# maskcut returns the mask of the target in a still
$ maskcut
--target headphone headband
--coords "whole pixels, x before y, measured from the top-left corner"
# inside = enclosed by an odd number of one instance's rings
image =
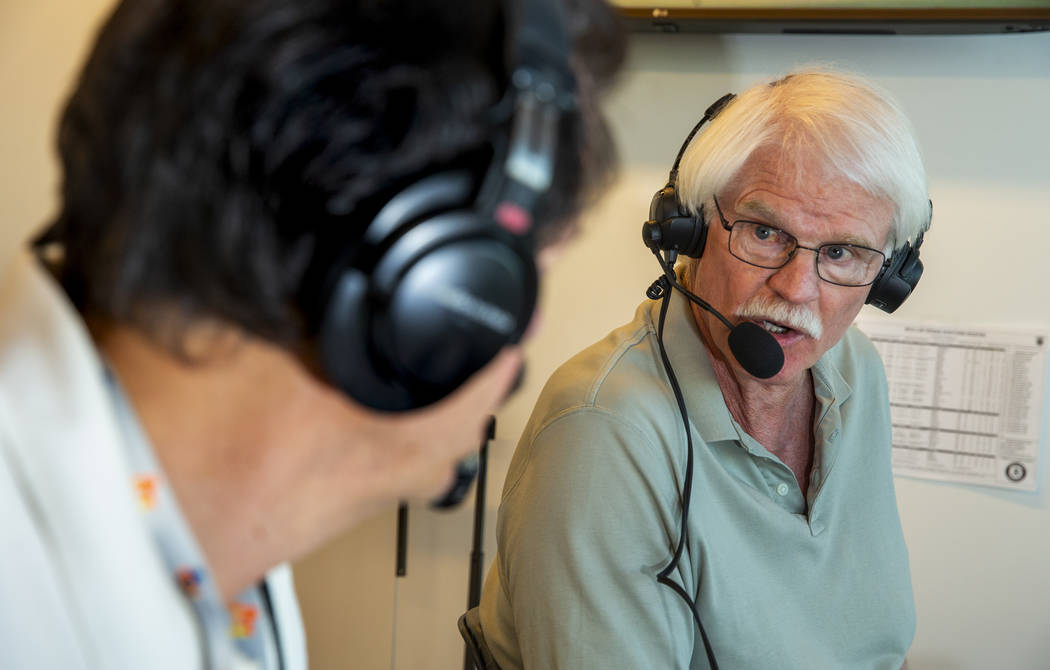
[[[674,161],[669,178],[669,182],[676,185],[677,175],[680,162],[690,142],[704,124],[715,118],[737,95],[733,93],[727,93],[714,102],[706,109],[704,114],[686,137],[679,150]]]
[[[679,165],[685,151],[694,137],[704,125],[713,119],[737,96],[733,93],[727,93],[710,105],[686,137],[677,154],[669,175],[667,184],[653,196],[650,206],[649,219],[643,224],[642,231],[643,243],[656,254],[662,250],[699,258],[703,251],[706,242],[707,228],[702,209],[699,217],[693,216],[683,208],[677,196],[677,180]]]

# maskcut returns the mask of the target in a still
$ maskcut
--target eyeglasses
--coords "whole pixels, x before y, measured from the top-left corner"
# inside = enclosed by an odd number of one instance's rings
[[[756,221],[736,220],[731,225],[724,215],[715,196],[714,202],[724,229],[730,232],[729,243],[730,253],[738,259],[751,265],[768,269],[777,269],[785,266],[799,248],[815,252],[815,263],[817,274],[822,280],[832,284],[844,286],[865,286],[873,282],[886,262],[885,254],[878,250],[863,246],[846,243],[826,243],[814,248],[802,246],[794,236],[776,227]]]

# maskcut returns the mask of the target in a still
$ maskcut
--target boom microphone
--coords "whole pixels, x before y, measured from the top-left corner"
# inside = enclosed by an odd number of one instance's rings
[[[775,376],[782,369],[784,362],[784,352],[778,342],[768,331],[749,321],[743,321],[735,325],[704,300],[687,289],[674,277],[673,269],[656,254],[658,259],[665,268],[665,275],[656,280],[647,293],[652,298],[660,297],[667,288],[672,287],[678,290],[691,301],[718,318],[730,330],[728,342],[731,353],[743,369],[756,378],[765,379]]]
[[[782,368],[784,363],[784,353],[779,344],[769,332],[752,322],[745,321],[738,324],[731,329],[728,339],[730,349],[736,359],[743,369],[756,378],[765,379],[775,376]]]

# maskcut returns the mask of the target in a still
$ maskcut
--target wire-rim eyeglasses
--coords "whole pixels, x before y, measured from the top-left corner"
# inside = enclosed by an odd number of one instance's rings
[[[724,214],[715,195],[714,203],[724,229],[730,233],[728,244],[729,251],[736,258],[750,265],[767,269],[778,269],[787,266],[799,248],[814,252],[816,273],[820,279],[834,285],[854,287],[871,285],[888,261],[882,251],[861,245],[843,242],[824,243],[815,248],[801,245],[795,236],[777,227],[762,222],[740,219],[730,223]]]

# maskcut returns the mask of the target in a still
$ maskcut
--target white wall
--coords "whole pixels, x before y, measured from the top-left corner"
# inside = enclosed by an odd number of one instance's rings
[[[1045,233],[1050,213],[1050,34],[949,37],[635,36],[629,69],[609,108],[624,160],[622,179],[594,208],[579,239],[545,280],[546,327],[530,345],[529,377],[523,389],[502,412],[490,470],[485,563],[491,562],[496,504],[513,445],[542,383],[560,362],[629,318],[657,270],[640,243],[640,225],[653,192],[662,184],[679,143],[705,107],[721,94],[811,60],[833,62],[868,75],[897,95],[914,121],[926,153],[936,214],[933,229],[922,249],[927,272],[914,296],[897,312],[904,318],[1050,327],[1050,283],[1043,276],[1050,253]],[[1050,519],[1043,466],[1040,492],[1030,495],[898,478],[897,489],[911,558],[920,621],[911,659],[912,670],[1041,669],[1050,666]],[[412,509],[408,576],[394,584],[394,511],[365,524],[296,566],[315,668],[459,668],[463,657],[454,621],[465,605],[472,509],[467,507],[448,514]],[[53,212],[55,184],[51,133],[56,110],[91,32],[110,0],[3,0],[0,9],[0,251],[2,259],[27,232]]]

